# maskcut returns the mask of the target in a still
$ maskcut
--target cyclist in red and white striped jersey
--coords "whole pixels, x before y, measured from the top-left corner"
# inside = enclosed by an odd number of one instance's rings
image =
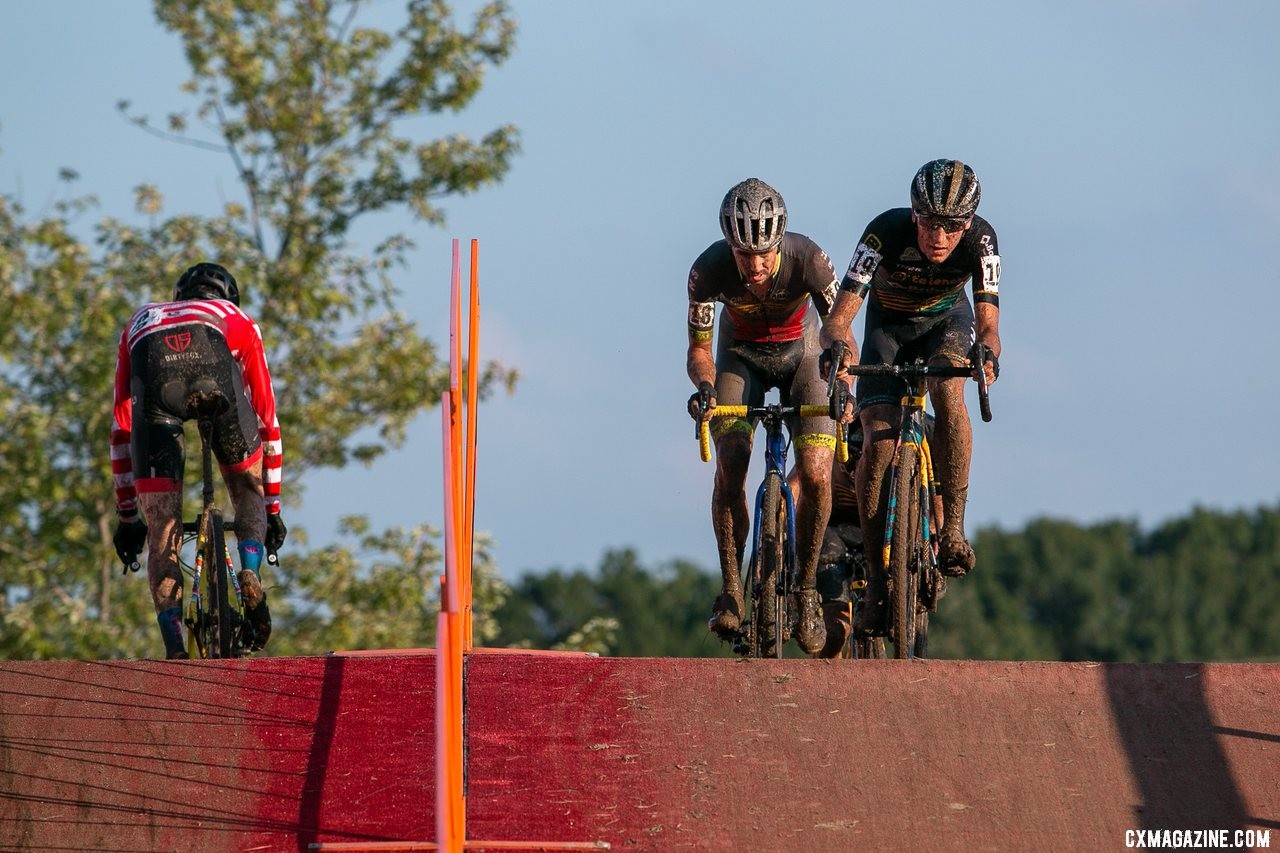
[[[288,533],[280,514],[282,447],[274,393],[258,325],[239,308],[240,294],[234,277],[220,265],[202,262],[188,269],[175,285],[174,301],[146,304],[135,313],[121,335],[115,379],[111,456],[119,519],[114,538],[117,553],[127,566],[146,545],[148,578],[167,658],[187,658],[182,633],[182,574],[177,563],[181,540],[184,422],[207,415],[212,423],[211,444],[235,511],[240,565],[239,578],[253,632],[248,644],[256,649],[264,646],[270,634],[270,617],[259,573],[264,551],[276,552]]]

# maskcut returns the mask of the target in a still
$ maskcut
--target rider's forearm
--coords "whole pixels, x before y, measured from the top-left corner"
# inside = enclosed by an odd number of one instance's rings
[[[1001,354],[1001,344],[999,330],[999,308],[989,304],[979,303],[975,308],[975,342],[985,344],[998,358]]]
[[[856,354],[856,343],[851,330],[852,323],[863,301],[862,297],[852,291],[840,291],[831,312],[822,326],[820,333],[820,344],[824,349],[828,348],[837,340],[845,343],[852,354]]]
[[[687,357],[687,373],[694,386],[698,387],[704,381],[714,385],[716,377],[716,370],[714,358],[708,345],[699,344],[691,341]]]

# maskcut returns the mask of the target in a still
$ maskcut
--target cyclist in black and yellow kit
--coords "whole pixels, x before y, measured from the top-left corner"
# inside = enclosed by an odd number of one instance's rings
[[[995,231],[987,221],[976,215],[981,189],[973,169],[958,161],[938,159],[921,166],[911,183],[911,207],[890,209],[873,219],[862,235],[820,338],[824,347],[839,339],[848,345],[845,363],[886,364],[910,362],[918,356],[936,364],[968,365],[976,343],[986,345],[989,356],[982,367],[989,385],[999,374],[999,291],[1000,261]],[[943,499],[944,517],[938,557],[943,574],[961,576],[973,568],[975,557],[963,530],[973,435],[963,394],[965,379],[929,380],[928,391],[937,421],[933,457]],[[856,476],[863,537],[867,543],[883,542],[886,498],[883,481],[899,431],[901,384],[891,378],[861,377],[857,385],[857,407],[865,440]],[[882,550],[877,547],[867,547],[868,587],[853,621],[856,632],[883,633],[887,594]],[[855,347],[850,324],[865,300],[867,307],[863,345],[860,357]],[[963,290],[971,281],[973,296],[972,307]],[[824,352],[824,371],[831,356]]]
[[[724,196],[719,217],[724,238],[712,244],[693,262],[688,281],[689,316],[688,375],[698,390],[689,400],[690,414],[697,420],[712,405],[761,405],[769,388],[778,388],[784,405],[826,404],[827,388],[818,371],[818,326],[809,310],[810,301],[824,318],[835,300],[837,282],[829,257],[808,237],[786,231],[787,214],[781,195],[767,184],[753,177],[736,185]],[[745,610],[739,574],[750,525],[745,484],[756,425],[743,419],[721,419],[711,425],[716,449],[716,473],[712,504],[713,529],[717,540],[723,587],[713,606],[709,629],[726,640],[739,630]],[[796,639],[801,648],[812,655],[823,647],[824,631],[815,578],[818,554],[830,507],[830,486],[835,424],[830,418],[806,418],[791,424],[800,481],[795,510],[801,611]],[[714,353],[712,345],[716,302],[723,303],[722,324]]]

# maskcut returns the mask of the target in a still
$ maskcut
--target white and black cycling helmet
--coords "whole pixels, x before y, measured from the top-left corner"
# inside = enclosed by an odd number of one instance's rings
[[[725,196],[720,209],[720,225],[725,238],[732,248],[754,253],[764,252],[774,248],[780,243],[785,232],[787,215],[782,197],[775,189],[757,178],[749,178],[732,187]]]
[[[979,204],[981,192],[980,185],[972,168],[960,161],[943,159],[937,159],[922,166],[913,179],[911,187],[911,205],[917,214],[948,219],[966,219],[974,214]]]
[[[190,267],[178,280],[175,286],[174,297],[175,301],[194,299],[226,299],[239,306],[240,295],[236,281],[229,271],[215,263],[203,262]]]

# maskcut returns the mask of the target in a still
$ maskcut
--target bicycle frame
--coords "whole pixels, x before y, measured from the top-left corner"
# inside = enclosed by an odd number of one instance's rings
[[[764,546],[764,527],[762,520],[766,493],[771,479],[776,479],[785,508],[785,521],[782,571],[774,578],[776,598],[783,600],[790,594],[797,562],[796,549],[794,497],[785,474],[790,439],[783,432],[783,417],[781,407],[763,407],[767,410],[761,416],[766,432],[765,472],[756,494],[753,518],[752,553],[745,567],[741,567],[744,582],[760,583],[760,559]],[[776,622],[779,637],[784,643],[789,629],[780,617]]]
[[[190,571],[191,587],[184,619],[189,629],[188,642],[193,658],[238,657],[245,654],[239,639],[243,613],[242,591],[226,540],[226,533],[234,529],[234,523],[226,524],[214,500],[214,484],[209,420],[201,418],[197,421],[201,442],[202,470],[203,477],[201,510],[195,522],[183,522],[182,527],[184,534],[195,534],[196,544],[194,568]],[[215,600],[206,602],[201,588],[202,580]],[[206,621],[211,619],[215,622],[212,634]],[[210,647],[209,638],[216,639],[216,647]],[[179,564],[185,567],[179,551]],[[225,585],[226,589],[219,590],[218,585]],[[206,578],[206,570],[213,573]]]
[[[926,382],[930,378],[957,378],[971,376],[972,366],[928,365],[918,361],[912,364],[894,365],[857,365],[847,368],[848,374],[860,376],[895,376],[907,385],[901,401],[901,425],[894,451],[884,477],[882,493],[888,495],[880,564],[893,584],[890,632],[898,658],[923,657],[926,646],[928,613],[935,609],[944,582],[937,564],[936,524],[931,523],[931,516],[940,511],[929,445],[925,431]],[[919,486],[913,495],[906,489],[901,490],[908,506],[899,506],[901,477],[914,477],[917,471],[905,469],[904,458],[909,459],[909,466],[918,466]],[[991,419],[986,383],[979,382],[979,396],[984,422]],[[896,534],[900,513],[907,519]],[[897,541],[899,535],[910,536],[911,542]]]
[[[749,590],[753,604],[749,630],[734,644],[735,652],[741,654],[764,653],[761,626],[754,617],[758,610],[757,604],[765,595],[764,585],[772,581],[775,608],[773,656],[781,658],[781,651],[792,630],[789,604],[798,561],[795,545],[795,501],[786,476],[786,465],[790,440],[783,430],[788,417],[826,417],[830,411],[828,406],[784,406],[777,403],[760,406],[716,406],[709,411],[711,417],[759,418],[766,428],[765,472],[756,494],[753,517],[752,548],[750,557],[741,568],[744,591]],[[782,535],[782,560],[777,572],[761,565],[766,547],[765,532],[772,525],[766,524],[767,496],[775,481],[786,520]],[[698,430],[702,459],[710,461],[708,421],[700,421]],[[845,454],[843,430],[838,430],[838,451]]]

